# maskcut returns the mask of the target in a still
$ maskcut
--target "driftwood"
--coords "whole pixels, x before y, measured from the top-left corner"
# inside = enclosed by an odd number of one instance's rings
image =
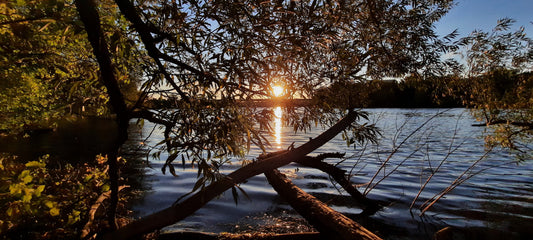
[[[350,111],[343,119],[315,138],[300,146],[284,153],[259,161],[254,162],[239,169],[233,172],[226,177],[222,179],[212,183],[183,201],[165,209],[128,224],[128,225],[104,236],[105,239],[127,239],[159,229],[177,222],[192,214],[218,195],[253,176],[281,167],[295,161],[301,161],[310,153],[329,141],[342,131],[358,118],[359,114],[355,111]]]
[[[377,236],[354,221],[340,213],[332,209],[311,195],[305,192],[296,186],[282,174],[277,170],[265,171],[265,175],[272,186],[280,195],[284,199],[301,215],[326,238],[331,239],[382,239]]]
[[[364,195],[358,191],[350,181],[348,176],[346,175],[346,171],[339,168],[331,164],[324,162],[325,158],[342,158],[346,154],[338,153],[324,153],[314,157],[308,156],[301,160],[295,161],[300,165],[320,170],[330,176],[347,192],[348,192],[358,205],[364,209],[362,215],[370,215],[376,212],[380,207],[379,203],[375,201],[369,199]],[[259,160],[281,154],[287,151],[285,150],[277,152],[270,153],[260,156]]]

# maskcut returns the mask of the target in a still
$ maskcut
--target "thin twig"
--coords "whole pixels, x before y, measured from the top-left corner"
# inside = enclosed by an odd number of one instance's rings
[[[462,177],[469,172],[481,161],[487,157],[487,156],[491,151],[492,150],[488,150],[477,160],[468,168],[461,174],[446,188],[439,194],[436,195],[422,204],[421,207],[423,209],[419,215],[421,216],[422,215],[432,206],[445,195],[454,189],[465,181],[469,179],[477,174],[481,172],[482,171],[479,171],[464,178]]]
[[[439,171],[441,167],[444,163],[453,153],[459,149],[459,147],[463,145],[466,140],[463,140],[462,144],[457,145],[452,151],[452,147],[455,141],[455,139],[457,135],[460,117],[459,117],[456,122],[454,133],[453,135],[449,146],[447,155],[443,158],[437,167],[434,171],[432,169],[432,173],[421,187],[415,198],[413,200],[409,208],[409,210],[411,210],[422,192],[435,174]]]
[[[403,140],[398,146],[393,149],[393,150],[375,173],[371,179],[366,187],[364,192],[363,195],[367,195],[377,184],[373,185],[369,190],[369,188],[381,170],[385,168],[385,165],[389,162],[392,157],[407,141],[409,139],[416,133],[419,131],[432,120],[435,118],[448,110],[441,112],[434,115],[428,119],[426,121],[413,131],[405,138]]]

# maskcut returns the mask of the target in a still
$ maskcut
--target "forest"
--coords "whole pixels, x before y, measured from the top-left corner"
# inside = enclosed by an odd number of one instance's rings
[[[369,122],[368,108],[467,108],[481,127],[492,129],[484,144],[491,147],[497,146],[512,152],[520,162],[530,162],[533,127],[533,40],[526,35],[523,27],[515,31],[513,18],[497,20],[492,32],[477,30],[462,38],[456,31],[440,37],[433,26],[455,6],[454,0],[304,1],[142,0],[18,0],[0,2],[0,178],[0,237],[7,239],[165,239],[207,238],[212,239],[388,239],[382,232],[375,233],[356,218],[347,216],[298,187],[279,168],[296,164],[325,173],[331,181],[343,189],[368,217],[390,204],[370,199],[348,172],[340,167],[344,155],[337,152],[312,154],[340,134],[348,145],[356,148],[379,142],[381,129]],[[277,234],[273,233],[210,235],[199,232],[159,236],[159,230],[185,219],[225,192],[230,192],[236,203],[249,194],[240,186],[256,175],[264,175],[274,191],[315,230],[303,233]],[[127,148],[132,141],[147,149],[149,157],[163,162],[161,171],[180,178],[180,166],[189,166],[197,173],[189,192],[176,198],[173,204],[141,218],[135,218],[131,205],[143,195],[142,167],[146,167],[146,152],[133,152]],[[269,151],[275,128],[270,121],[277,113],[261,101],[284,102],[283,125],[303,134],[315,125],[327,126],[304,143],[276,151]],[[150,123],[161,132],[161,140],[152,146],[132,135],[131,128],[142,128]],[[231,173],[222,173],[236,159],[247,158],[252,148],[262,153],[245,160]],[[52,150],[45,135],[66,134],[58,150]],[[98,131],[81,126],[90,121]],[[84,151],[84,158],[70,159],[80,152]],[[96,145],[85,150],[84,141]]]

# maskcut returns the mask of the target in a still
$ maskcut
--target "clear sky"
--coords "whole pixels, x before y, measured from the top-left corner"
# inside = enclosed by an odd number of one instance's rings
[[[514,18],[517,22],[513,25],[512,30],[517,30],[521,26],[525,27],[527,35],[533,38],[533,7],[533,0],[458,0],[456,5],[437,25],[437,31],[441,36],[451,32],[458,28],[460,36],[466,36],[474,30],[491,31],[496,24],[497,20],[506,17]]]

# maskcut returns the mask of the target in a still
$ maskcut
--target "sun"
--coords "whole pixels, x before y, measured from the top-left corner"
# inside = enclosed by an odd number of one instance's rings
[[[272,92],[274,97],[279,97],[283,94],[284,90],[283,86],[279,85],[275,85],[273,86],[272,87]]]

